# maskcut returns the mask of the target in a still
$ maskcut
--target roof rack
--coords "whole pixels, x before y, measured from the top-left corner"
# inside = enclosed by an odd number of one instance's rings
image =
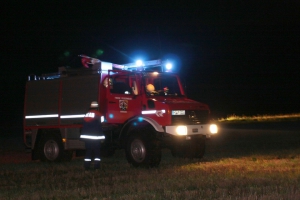
[[[104,62],[94,64],[91,68],[74,68],[62,67],[58,67],[58,72],[56,73],[52,73],[42,74],[41,76],[33,75],[35,74],[30,74],[28,77],[28,81],[47,80],[62,78],[67,77],[75,76],[79,76],[91,74],[99,74],[103,71],[105,71],[113,69],[113,65],[112,63]]]
[[[143,71],[147,72],[152,71],[164,71],[163,68],[163,63],[160,59],[147,61],[143,62],[130,63],[121,65],[102,61],[96,58],[89,57],[84,55],[80,55],[78,56],[82,58],[82,63],[84,67],[85,68],[75,69],[71,69],[67,67],[58,67],[58,73],[54,73],[42,74],[41,76],[37,76],[33,74],[29,75],[28,77],[28,81],[37,80],[47,80],[61,78],[69,76],[74,76],[92,74],[99,74],[103,71],[113,70],[118,70],[139,71]],[[92,65],[91,69],[87,64],[88,64]]]

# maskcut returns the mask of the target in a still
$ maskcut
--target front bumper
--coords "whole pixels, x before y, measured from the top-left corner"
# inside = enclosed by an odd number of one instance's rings
[[[166,126],[165,129],[166,133],[169,134],[176,136],[183,136],[204,135],[208,138],[212,135],[216,134],[218,131],[218,129],[217,125],[213,124],[203,124],[201,125],[189,125],[171,126]]]

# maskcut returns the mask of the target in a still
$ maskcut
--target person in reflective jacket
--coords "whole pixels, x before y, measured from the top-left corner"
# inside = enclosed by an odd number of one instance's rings
[[[91,165],[91,162],[94,161],[94,169],[99,169],[100,167],[100,160],[101,162],[100,153],[100,148],[101,140],[105,139],[102,128],[101,114],[98,110],[99,106],[98,107],[98,103],[93,101],[90,106],[90,110],[86,114],[84,118],[83,125],[80,137],[85,143],[86,152],[84,160],[84,166],[85,170],[89,170]]]

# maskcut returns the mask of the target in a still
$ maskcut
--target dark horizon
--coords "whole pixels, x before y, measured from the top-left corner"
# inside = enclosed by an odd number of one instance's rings
[[[299,26],[300,18],[299,8],[300,2],[238,2],[234,4],[228,4],[224,2],[183,4],[176,1],[172,4],[164,3],[156,4],[152,3],[124,4],[118,2],[114,5],[100,2],[96,4],[70,4],[63,1],[58,4],[50,3],[38,3],[34,4],[26,3],[4,3],[4,16],[2,20],[5,28],[2,32],[4,42],[2,46],[4,64],[2,68],[1,83],[2,98],[1,109],[9,121],[22,118],[25,83],[28,75],[56,72],[59,66],[80,67],[80,60],[77,54],[85,54],[91,56],[95,56],[101,60],[120,64],[132,62],[136,57],[142,56],[147,60],[170,57],[175,58],[177,67],[184,83],[186,84],[188,96],[195,100],[206,103],[210,106],[214,118],[225,117],[232,114],[243,115],[300,113],[300,107],[298,102],[300,98],[299,92],[300,30]]]

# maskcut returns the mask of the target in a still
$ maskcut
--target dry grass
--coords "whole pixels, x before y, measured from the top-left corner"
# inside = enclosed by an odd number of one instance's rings
[[[168,159],[168,163],[164,162],[160,168],[152,169],[135,169],[128,166],[125,160],[106,161],[103,165],[103,170],[99,172],[91,172],[87,174],[83,172],[80,159],[69,163],[64,163],[52,165],[38,162],[24,165],[10,165],[2,166],[0,186],[0,199],[300,199],[300,164],[299,166],[300,157],[279,159],[273,158],[258,157],[254,160],[251,156],[237,159],[228,158],[215,161],[198,162],[182,159]]]
[[[249,116],[241,115],[243,116],[238,116],[234,114],[227,116],[229,117],[218,119],[219,122],[229,122],[246,121],[275,121],[292,120],[299,120],[300,118],[300,113],[295,113],[293,114],[287,114],[269,115],[263,115]]]
[[[92,171],[88,173],[83,172],[83,158],[77,158],[70,162],[58,163],[46,163],[21,159],[4,163],[0,166],[0,199],[125,199],[243,199],[300,199],[300,138],[299,133],[295,132],[288,133],[289,137],[278,132],[269,132],[260,137],[260,133],[253,138],[253,134],[247,132],[243,134],[237,131],[223,134],[208,143],[206,156],[202,161],[174,158],[168,150],[164,150],[161,165],[157,168],[149,169],[133,168],[128,165],[123,151],[118,151],[113,158],[104,158],[101,171],[96,172]],[[265,143],[266,138],[273,136],[269,143]]]
[[[118,151],[114,157],[103,159],[102,169],[97,172],[92,171],[88,173],[83,172],[83,158],[74,158],[71,162],[53,163],[46,163],[30,160],[30,155],[19,149],[15,152],[12,147],[0,151],[0,199],[66,199],[104,199],[108,200],[115,199],[196,199],[286,199],[300,199],[300,136],[299,129],[285,131],[266,129],[246,129],[228,129],[213,137],[207,144],[207,150],[205,156],[202,160],[194,160],[173,158],[169,150],[164,150],[161,164],[158,168],[148,169],[130,167],[125,158],[124,151]],[[288,116],[300,117],[298,114]]]

